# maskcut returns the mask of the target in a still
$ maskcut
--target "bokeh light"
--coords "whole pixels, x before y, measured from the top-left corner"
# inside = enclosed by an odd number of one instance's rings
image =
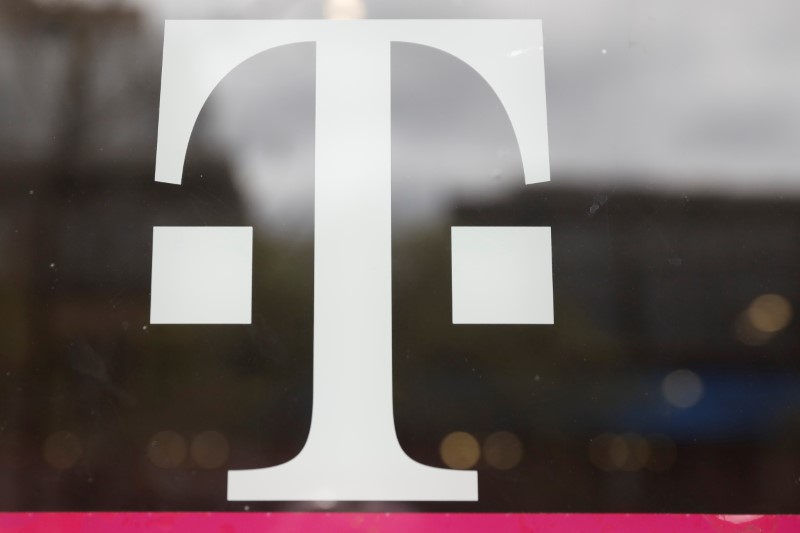
[[[364,0],[326,0],[325,5],[325,16],[329,19],[361,19],[366,17],[366,8]]]
[[[661,386],[661,390],[665,400],[670,404],[676,407],[683,408],[688,408],[694,406],[701,398],[703,394],[703,384],[701,378],[695,373],[686,369],[681,369],[672,372],[667,375],[662,382]]]
[[[521,441],[515,434],[505,431],[500,431],[492,434],[485,440],[483,450],[483,455],[486,462],[491,466],[500,470],[508,470],[517,466],[523,458],[523,447]]]
[[[186,458],[187,452],[187,447],[185,439],[178,433],[170,430],[166,430],[155,434],[150,440],[147,447],[147,456],[154,465],[160,468],[174,468],[180,466]]]
[[[635,472],[647,469],[656,472],[667,470],[675,461],[675,447],[671,440],[666,437],[659,435],[644,437],[635,433],[626,433],[621,435],[605,432],[589,440],[589,460],[596,468],[608,472],[618,471]]]
[[[793,318],[793,311],[791,303],[783,296],[776,294],[763,294],[753,300],[746,310],[739,315],[735,324],[734,331],[736,338],[744,344],[751,346],[760,346],[766,344],[779,332],[787,327]]]
[[[750,305],[746,313],[750,323],[756,330],[766,333],[775,333],[785,328],[789,323],[792,317],[792,307],[789,301],[782,296],[775,294],[764,294],[755,299]]]
[[[192,441],[190,451],[191,457],[197,464],[203,468],[210,469],[218,468],[224,465],[227,461],[229,453],[229,447],[227,438],[222,434],[216,431],[204,431],[196,436]]]
[[[449,467],[455,469],[468,469],[474,466],[478,462],[481,452],[479,443],[476,438],[467,432],[459,431],[448,434],[443,440],[440,445],[440,455],[444,463]]]

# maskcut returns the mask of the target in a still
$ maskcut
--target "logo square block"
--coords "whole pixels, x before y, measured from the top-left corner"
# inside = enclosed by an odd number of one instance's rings
[[[154,227],[151,305],[151,324],[250,324],[252,301],[252,256],[253,236],[252,227]]]
[[[452,227],[451,231],[452,251],[452,319],[454,324],[554,324],[552,268],[551,236],[549,227]]]

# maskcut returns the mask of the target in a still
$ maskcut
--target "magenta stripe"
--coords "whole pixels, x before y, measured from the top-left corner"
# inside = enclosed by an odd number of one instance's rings
[[[404,513],[386,514],[378,513],[250,513],[0,513],[0,532],[5,533],[77,533],[100,532],[144,532],[239,533],[255,531],[284,532],[356,532],[417,533],[436,532],[469,533],[506,531],[517,532],[543,532],[584,533],[596,531],[614,533],[671,533],[704,532],[715,533],[767,531],[771,533],[792,533],[800,531],[800,516],[779,515],[757,516],[738,515],[636,514],[482,514]]]

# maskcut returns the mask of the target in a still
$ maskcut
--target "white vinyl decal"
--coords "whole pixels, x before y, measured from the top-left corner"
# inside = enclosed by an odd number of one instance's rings
[[[151,315],[151,324],[250,324],[252,299],[252,227],[155,227],[153,234],[153,253]]]
[[[453,324],[553,324],[553,296],[550,228],[542,227],[453,227],[451,231],[452,248],[452,298]]]
[[[238,65],[257,54],[285,44],[316,42],[316,127],[313,410],[309,437],[300,454],[287,463],[269,468],[228,472],[228,500],[377,501],[478,500],[477,472],[434,468],[414,462],[401,450],[394,428],[392,390],[391,210],[391,141],[390,46],[393,41],[421,44],[446,52],[467,63],[489,83],[506,109],[519,143],[526,184],[549,181],[549,167],[541,23],[535,20],[401,20],[307,21],[167,21],[165,36],[156,172],[158,182],[180,184],[189,138],[202,107],[217,84]],[[453,228],[453,320],[457,323],[552,323],[552,287],[548,227],[516,232],[514,228],[487,228],[481,233],[469,228]],[[185,305],[165,301],[182,293],[154,281],[175,269],[162,263],[174,254],[160,249],[155,240],[152,323],[186,323],[192,315]],[[474,267],[514,272],[504,284],[522,283],[519,294],[504,294],[486,301],[471,283]],[[244,274],[239,261],[250,254],[252,243],[232,234],[241,249],[223,248],[214,252],[229,255],[216,259],[235,275]],[[219,323],[238,323],[245,310],[237,296],[228,311],[203,309],[198,324],[219,317]],[[232,279],[207,274],[205,268],[196,275],[226,283]],[[475,247],[496,237],[496,247],[482,251]],[[484,252],[488,254],[476,265],[464,264]],[[512,265],[517,247],[523,264]],[[231,290],[242,291],[242,284],[231,284]],[[490,305],[484,312],[477,308],[483,303]],[[175,233],[175,239],[193,238]]]

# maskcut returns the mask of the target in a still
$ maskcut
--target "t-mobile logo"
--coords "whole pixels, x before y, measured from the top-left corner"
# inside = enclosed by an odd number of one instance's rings
[[[186,149],[197,117],[215,86],[240,63],[268,49],[299,42],[316,42],[316,128],[313,416],[307,443],[296,458],[277,467],[229,472],[228,496],[230,500],[288,500],[363,501],[478,500],[477,472],[433,468],[415,462],[405,455],[396,439],[392,401],[391,205],[391,143],[390,46],[393,41],[414,43],[445,51],[468,64],[489,83],[505,107],[519,142],[526,184],[549,181],[549,168],[541,23],[529,20],[377,20],[373,21],[169,21],[166,27],[156,173],[156,181],[180,185]],[[553,308],[550,227],[453,227],[452,232],[452,295],[454,324],[553,324]],[[152,324],[249,324],[251,320],[252,227],[155,227],[154,234],[151,318]]]

